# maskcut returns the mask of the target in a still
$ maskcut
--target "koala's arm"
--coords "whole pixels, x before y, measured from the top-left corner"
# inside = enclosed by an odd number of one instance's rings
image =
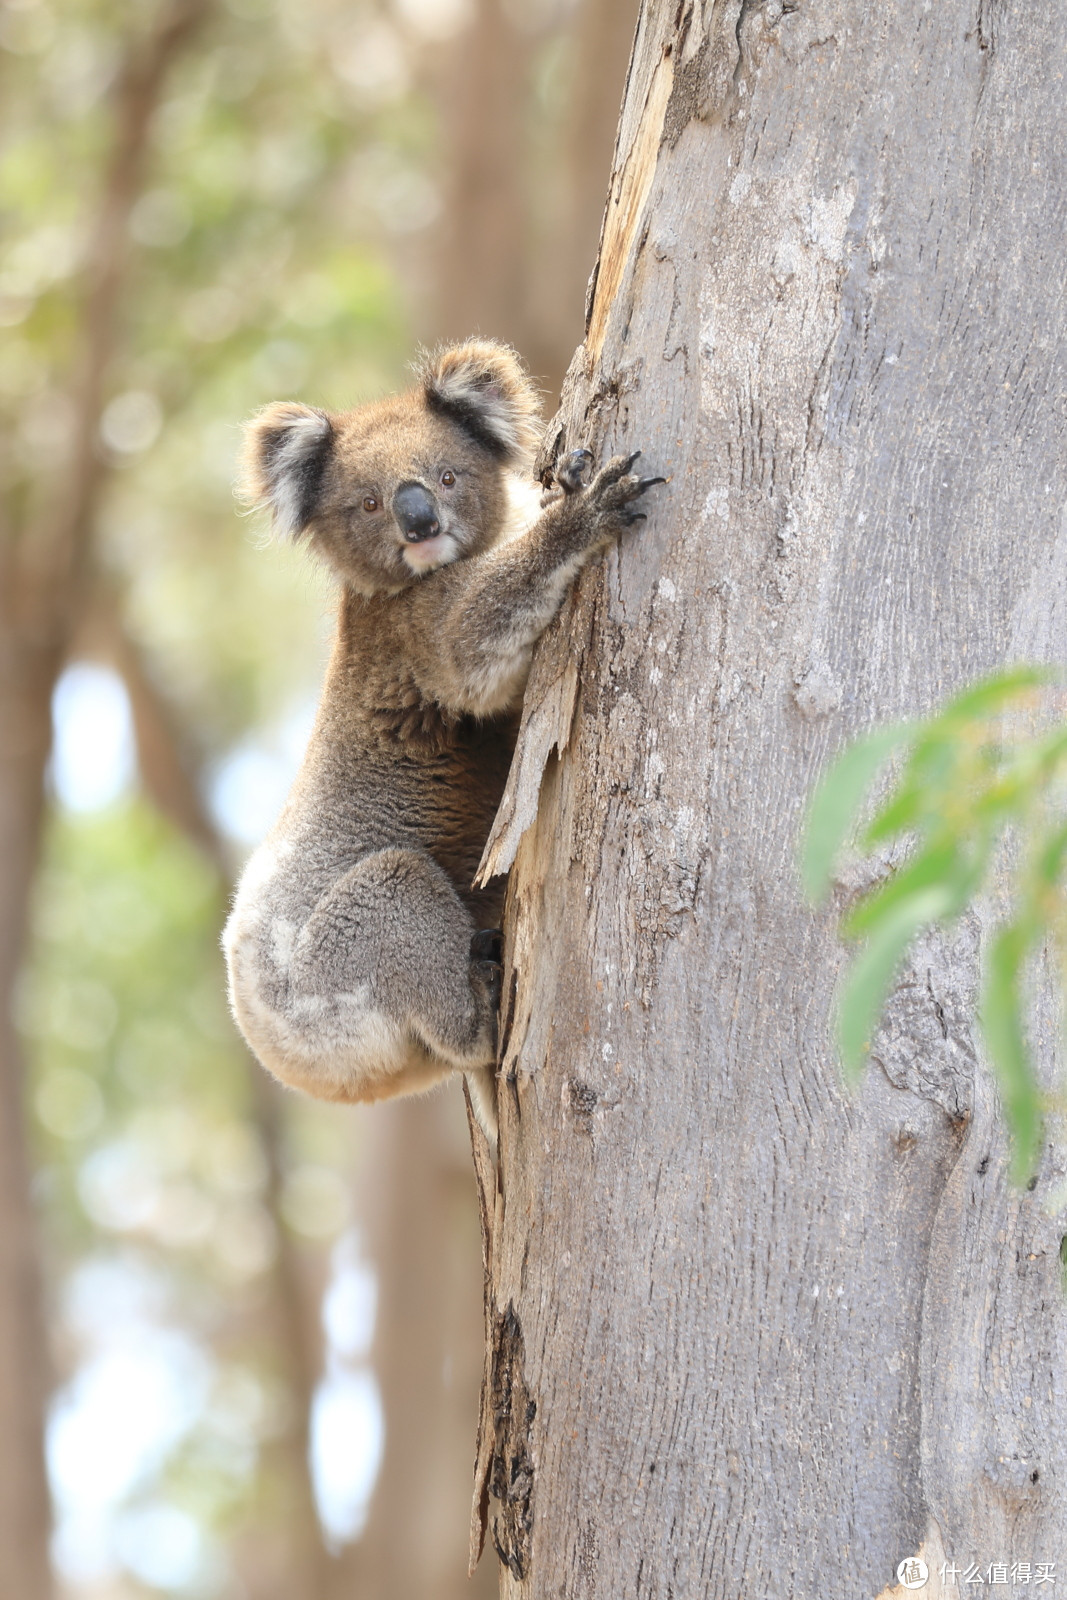
[[[454,712],[489,715],[512,708],[522,693],[533,647],[551,622],[580,569],[622,531],[645,516],[636,503],[651,486],[666,481],[659,477],[640,477],[631,471],[637,455],[614,457],[585,488],[579,477],[588,453],[581,450],[569,458],[557,476],[563,492],[524,535],[467,562],[459,562],[437,575],[446,594],[441,612],[439,592],[434,604],[433,637],[435,683],[426,685],[438,701]],[[418,597],[429,606],[431,585]]]

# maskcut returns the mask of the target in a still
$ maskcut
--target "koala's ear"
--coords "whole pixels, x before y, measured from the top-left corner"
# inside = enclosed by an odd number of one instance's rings
[[[538,393],[513,349],[499,342],[474,340],[425,354],[416,367],[429,408],[453,417],[468,433],[499,456],[515,463],[530,460],[540,441]]]
[[[239,491],[247,505],[271,509],[276,530],[281,537],[296,537],[307,525],[315,511],[319,498],[323,473],[333,445],[333,429],[327,413],[294,402],[280,402],[266,406],[246,426]]]

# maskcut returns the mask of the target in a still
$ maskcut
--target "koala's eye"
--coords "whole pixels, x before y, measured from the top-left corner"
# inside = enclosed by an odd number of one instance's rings
[[[362,504],[365,511],[369,513],[376,512],[379,508],[380,501],[373,495],[368,495],[364,497]]]
[[[450,487],[454,485],[456,481],[456,474],[450,469],[446,469],[441,476],[441,483],[445,486]]]

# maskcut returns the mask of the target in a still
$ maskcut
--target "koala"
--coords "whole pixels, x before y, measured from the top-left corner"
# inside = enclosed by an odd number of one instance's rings
[[[279,536],[304,539],[340,580],[340,604],[334,645],[307,754],[279,820],[246,865],[223,937],[232,1009],[240,1029],[262,1064],[284,1083],[334,1101],[369,1101],[428,1089],[455,1071],[467,1074],[477,1115],[490,1137],[495,1137],[495,1057],[500,978],[500,890],[470,887],[507,777],[531,654],[581,568],[640,517],[640,499],[663,478],[634,475],[635,455],[615,457],[589,481],[591,454],[575,450],[557,467],[555,489],[545,497],[531,470],[539,435],[537,393],[511,348],[495,342],[472,341],[423,358],[415,389],[337,415],[296,403],[270,404],[247,425],[243,488],[247,502],[269,510]]]

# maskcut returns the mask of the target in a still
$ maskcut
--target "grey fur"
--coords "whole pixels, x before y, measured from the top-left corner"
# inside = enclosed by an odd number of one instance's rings
[[[259,1059],[279,1078],[320,1098],[362,1102],[427,1089],[456,1069],[467,1073],[486,1132],[495,1133],[494,1063],[499,967],[470,953],[473,934],[499,919],[501,890],[469,887],[504,784],[532,650],[581,567],[641,514],[633,504],[654,481],[632,475],[633,458],[615,458],[585,488],[575,470],[560,472],[561,491],[545,508],[530,472],[537,396],[512,351],[487,340],[440,351],[423,365],[418,388],[400,397],[335,416],[289,404],[267,408],[249,427],[245,482],[249,500],[269,507],[283,532],[304,534],[342,580],[342,597],[335,645],[305,763],[278,822],[247,865],[224,936],[234,1016]],[[399,489],[420,486],[432,499],[439,530],[429,539],[405,533],[390,510]]]

